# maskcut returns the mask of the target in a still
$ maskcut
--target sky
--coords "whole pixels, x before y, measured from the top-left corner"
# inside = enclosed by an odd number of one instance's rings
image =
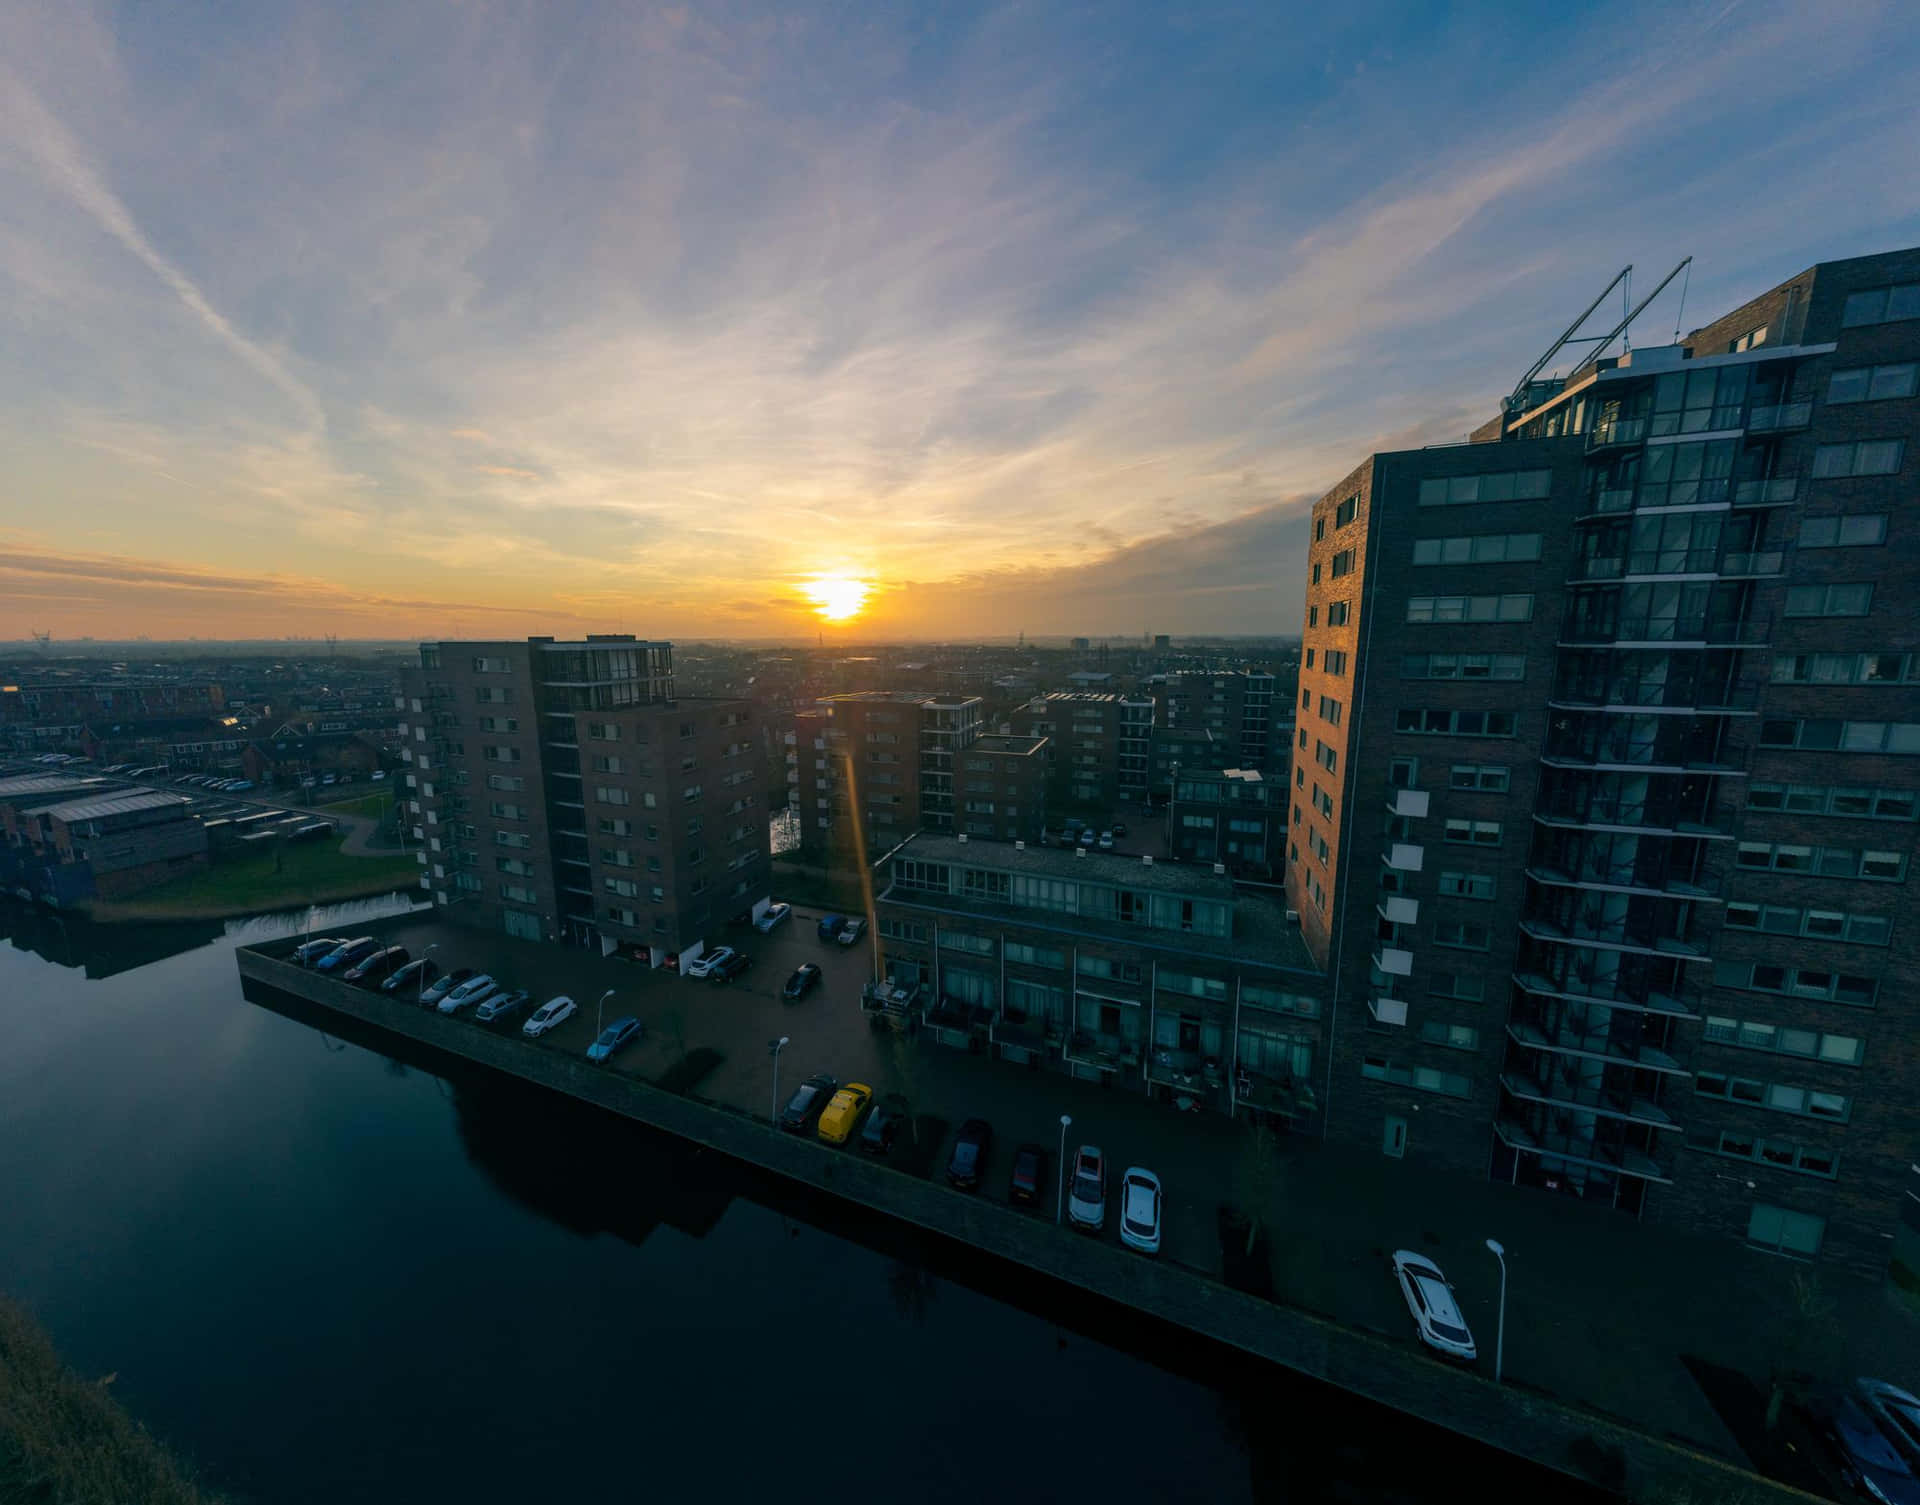
[[[1298,631],[1307,505],[1374,450],[1461,439],[1623,264],[1644,289],[1691,253],[1685,310],[1671,291],[1634,331],[1640,345],[1701,324],[1813,262],[1920,243],[1920,29],[1903,3],[1413,4],[952,4],[322,3],[0,1],[0,637],[516,636],[621,630],[659,637],[929,638]],[[818,579],[867,582],[862,612],[827,625],[812,610]]]

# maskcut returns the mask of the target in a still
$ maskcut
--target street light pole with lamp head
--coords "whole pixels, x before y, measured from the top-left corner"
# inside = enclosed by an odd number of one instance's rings
[[[600,1033],[603,1020],[604,1004],[606,1000],[614,995],[617,990],[609,988],[600,996],[596,1008],[596,1037]]]
[[[1485,1241],[1485,1246],[1498,1259],[1500,1270],[1500,1289],[1494,1379],[1495,1384],[1501,1383],[1503,1364],[1504,1338],[1504,1325],[1507,1275],[1504,1257],[1504,1246],[1499,1242],[1490,1238]]]
[[[422,953],[421,962],[417,976],[418,988],[417,986],[416,1002],[418,1006],[423,1006],[427,974],[426,960],[432,951],[439,949],[438,943],[430,943]]]
[[[780,1053],[790,1042],[790,1037],[783,1036],[768,1042],[769,1050],[773,1063],[772,1093],[770,1107],[770,1128],[777,1130],[778,1124],[778,1076]]]
[[[1071,1126],[1072,1118],[1064,1113],[1060,1118],[1060,1133],[1056,1204],[1056,1227],[1062,1222],[1064,1210],[1065,1139],[1067,1129]]]

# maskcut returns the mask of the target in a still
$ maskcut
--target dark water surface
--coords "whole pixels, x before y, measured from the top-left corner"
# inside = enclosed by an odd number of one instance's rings
[[[81,1373],[116,1373],[115,1394],[218,1486],[248,1500],[299,1502],[635,1498],[696,1490],[698,1499],[815,1498],[832,1487],[883,1500],[1442,1498],[1435,1466],[1512,1469],[1426,1429],[1138,1325],[1102,1306],[917,1245],[911,1234],[796,1193],[593,1110],[425,1060],[398,1061],[320,1030],[302,1004],[243,999],[231,948],[289,927],[266,919],[223,937],[208,930],[87,935],[6,903],[0,907],[0,1160],[0,1289],[27,1303]]]

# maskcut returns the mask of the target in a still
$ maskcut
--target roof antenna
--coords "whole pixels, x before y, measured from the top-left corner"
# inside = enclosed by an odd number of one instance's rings
[[[1630,354],[1631,350],[1630,324],[1631,318],[1629,311],[1631,300],[1631,264],[1624,271],[1623,297],[1622,347],[1624,352]]]
[[[1677,345],[1680,340],[1685,300],[1690,280],[1690,259],[1689,257],[1683,277],[1683,283],[1678,306],[1673,343]]]

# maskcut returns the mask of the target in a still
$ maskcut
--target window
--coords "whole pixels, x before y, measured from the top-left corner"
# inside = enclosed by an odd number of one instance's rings
[[[512,803],[490,802],[490,814],[496,819],[520,821],[528,818],[528,810],[526,806]]]
[[[1462,921],[1438,921],[1435,927],[1435,944],[1442,948],[1485,951],[1490,948],[1490,932],[1488,926]]]
[[[1311,706],[1312,693],[1309,688],[1303,687],[1301,691],[1301,709],[1307,709]]]
[[[1468,1051],[1477,1050],[1479,1042],[1479,1030],[1474,1026],[1462,1024],[1452,1024],[1439,1021],[1427,1021],[1422,1024],[1419,1037],[1426,1042],[1448,1048]]]
[[[597,803],[617,806],[625,806],[631,804],[631,795],[629,791],[616,787],[596,787],[593,794]]]
[[[1709,1015],[1705,1020],[1704,1038],[1711,1043],[1799,1056],[1833,1064],[1855,1066],[1862,1060],[1864,1042],[1858,1037]]]
[[[1867,615],[1871,605],[1873,586],[1869,583],[1791,586],[1787,589],[1784,613],[1786,617],[1846,617]]]
[[[620,727],[617,723],[597,722],[588,722],[587,727],[588,740],[612,742],[620,741]]]
[[[507,901],[529,904],[537,902],[535,891],[531,888],[524,885],[501,883],[499,887],[500,898]]]
[[[1775,1168],[1793,1170],[1830,1179],[1836,1175],[1838,1155],[1833,1151],[1801,1145],[1794,1142],[1723,1130],[1714,1144],[1699,1146],[1715,1154],[1753,1161]]]
[[[601,861],[609,866],[627,868],[635,866],[635,860],[631,851],[625,848],[615,848],[603,847],[598,850]]]
[[[1494,899],[1497,882],[1492,875],[1476,873],[1444,871],[1439,874],[1438,891],[1441,896],[1481,901]]]
[[[1502,827],[1500,822],[1449,818],[1444,825],[1443,840],[1448,844],[1498,847],[1502,838]]]
[[[1352,573],[1355,568],[1356,551],[1350,548],[1338,552],[1334,555],[1331,564],[1330,574],[1333,579],[1338,579]]]
[[[1793,967],[1776,964],[1741,961],[1718,961],[1714,965],[1713,980],[1714,986],[1778,994],[1815,1001],[1830,1001],[1861,1007],[1871,1007],[1875,1000],[1877,981],[1862,975],[1842,973],[1819,967]]]
[[[1316,585],[1320,583],[1322,576],[1322,565],[1318,562],[1314,562],[1311,567],[1311,583]]]
[[[633,827],[630,820],[619,818],[598,818],[597,829],[601,835],[631,836]]]
[[[1826,401],[1830,404],[1843,404],[1914,396],[1916,389],[1916,363],[1904,363],[1854,368],[1834,372],[1831,376]]]
[[[1920,754],[1920,723],[1896,723],[1807,718],[1803,719],[1762,719],[1760,726],[1759,742],[1762,747],[1845,752],[1880,752],[1899,755]]]
[[[1771,1083],[1714,1072],[1696,1072],[1695,1088],[1698,1093],[1752,1106],[1843,1123],[1850,1117],[1850,1099],[1843,1095],[1818,1091],[1782,1083]]]
[[[479,730],[490,733],[501,734],[513,734],[519,732],[518,718],[487,716],[479,718]]]
[[[1316,783],[1312,786],[1311,802],[1316,811],[1323,816],[1331,820],[1333,815],[1333,799]]]
[[[1335,676],[1343,676],[1347,673],[1348,653],[1342,650],[1328,650],[1323,654],[1322,665],[1325,673]],[[1313,650],[1309,650],[1310,656]]]
[[[1911,821],[1915,818],[1916,792],[1907,788],[1758,783],[1750,786],[1746,804],[1750,810],[1822,814],[1848,818]]]
[[[1764,344],[1768,338],[1769,327],[1764,325],[1748,331],[1729,343],[1728,353],[1741,353]]]
[[[1532,619],[1534,598],[1530,593],[1510,595],[1410,597],[1407,603],[1406,620],[1410,623],[1469,623],[1526,622]]]
[[[520,748],[509,745],[488,745],[483,748],[483,758],[487,761],[502,763],[517,763],[523,760]]]
[[[689,803],[699,800],[703,793],[703,787],[697,783],[685,787],[682,791],[683,802]]]
[[[1351,602],[1346,601],[1327,602],[1327,626],[1334,627],[1347,625],[1350,619]]]
[[[1315,746],[1315,761],[1331,774],[1337,772],[1337,752],[1335,748],[1316,739]],[[1303,745],[1305,735],[1303,731]]]
[[[1472,1089],[1471,1080],[1464,1075],[1440,1071],[1434,1068],[1397,1065],[1383,1057],[1365,1056],[1362,1063],[1362,1074],[1365,1078],[1458,1098],[1470,1097]]]
[[[1867,290],[1849,295],[1843,308],[1842,328],[1851,328],[1920,317],[1920,284],[1905,284]]]
[[[1418,504],[1423,507],[1544,499],[1550,492],[1551,472],[1544,470],[1530,470],[1493,473],[1447,478],[1428,478],[1419,483]]]
[[[1524,654],[1489,654],[1434,653],[1403,656],[1401,676],[1408,679],[1520,681],[1524,676],[1526,661]]]
[[[1471,535],[1418,539],[1414,541],[1412,563],[1416,566],[1537,561],[1541,554],[1541,535],[1537,533]]]
[[[1797,543],[1803,549],[1882,545],[1886,540],[1889,520],[1887,513],[1864,513],[1803,519]]]
[[[1728,900],[1724,923],[1730,928],[1878,946],[1889,945],[1892,921],[1888,916],[1768,904],[1747,900]]]
[[[1901,469],[1905,441],[1894,439],[1821,445],[1816,448],[1812,473],[1814,479],[1824,479],[1895,474]]]
[[[1480,1002],[1484,1000],[1485,981],[1481,976],[1443,971],[1432,974],[1429,979],[1427,992],[1431,998],[1471,1002]]]
[[[1313,535],[1316,543],[1325,539],[1327,518],[1323,515],[1315,519]]]
[[[641,886],[633,880],[607,876],[602,879],[605,891],[624,897],[637,897]]]
[[[472,668],[474,673],[504,673],[511,672],[511,660],[505,657],[477,656],[472,659]]]
[[[1792,873],[1803,876],[1835,877],[1887,882],[1904,882],[1906,855],[1903,851],[1810,846],[1801,843],[1739,842],[1736,857],[1738,867]]]
[[[614,755],[594,755],[591,760],[592,770],[598,773],[619,775],[626,770],[621,757]]]
[[[1029,944],[1008,942],[1003,949],[1006,962],[1060,970],[1065,964],[1065,953],[1059,949],[1037,946]]]
[[[499,792],[518,792],[524,790],[526,781],[523,776],[495,775],[488,775],[486,781],[487,789]]]
[[[495,859],[497,870],[505,874],[516,876],[532,876],[534,871],[531,863],[525,859],[500,857]]]
[[[1504,765],[1451,765],[1449,772],[1449,787],[1456,790],[1472,790],[1480,792],[1508,793],[1511,769]]]
[[[1747,1241],[1756,1247],[1791,1256],[1810,1259],[1818,1254],[1823,1240],[1826,1219],[1820,1216],[1765,1204],[1755,1204],[1750,1215]]]
[[[513,703],[514,693],[510,687],[478,687],[475,693],[477,702],[481,704],[489,704],[504,705]]]
[[[531,849],[532,839],[528,833],[497,831],[494,834],[494,844],[500,847],[518,849]]]
[[[1396,712],[1395,731],[1405,734],[1470,736],[1503,738],[1515,736],[1516,714],[1509,711],[1463,710],[1404,708]]]
[[[1244,1006],[1261,1008],[1306,1018],[1319,1018],[1322,1011],[1322,1001],[1314,996],[1252,984],[1243,984],[1240,991],[1240,1001]]]
[[[1319,608],[1316,604],[1308,607],[1308,627],[1315,627],[1318,625],[1319,615]]]
[[[1335,511],[1335,528],[1343,528],[1354,521],[1357,514],[1359,499],[1357,494],[1337,504]]]
[[[1774,683],[1837,685],[1895,685],[1920,678],[1920,660],[1908,654],[1890,653],[1824,653],[1774,656],[1771,667],[1771,678]]]
[[[1340,725],[1343,709],[1342,702],[1322,695],[1319,699],[1318,711],[1321,718],[1334,727]]]

